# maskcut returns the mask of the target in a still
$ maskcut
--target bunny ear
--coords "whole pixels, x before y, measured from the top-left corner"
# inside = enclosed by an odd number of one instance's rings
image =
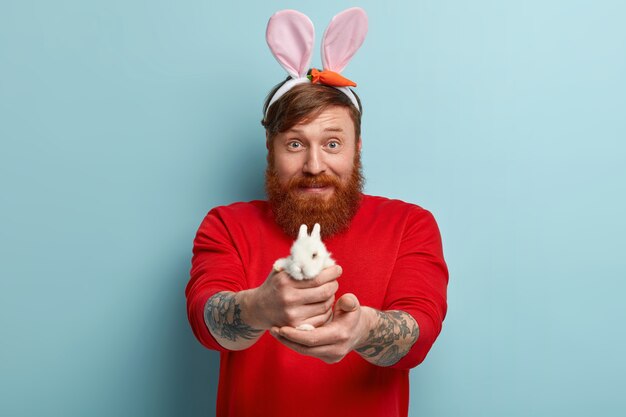
[[[320,233],[321,229],[320,224],[316,223],[315,224],[313,228],[311,236],[314,237],[320,238]]]
[[[314,42],[314,26],[310,19],[302,13],[294,10],[282,10],[274,14],[269,20],[266,31],[266,39],[269,47],[273,55],[284,69],[294,78],[300,78],[305,76],[308,71],[310,63]]]
[[[298,239],[303,238],[308,236],[307,230],[307,226],[306,224],[302,224],[300,227],[298,235]]]
[[[323,36],[322,43],[322,58],[323,68],[329,70],[339,73],[345,68],[355,53],[361,46],[366,36],[368,25],[367,16],[362,8],[355,7],[346,10],[333,17]]]

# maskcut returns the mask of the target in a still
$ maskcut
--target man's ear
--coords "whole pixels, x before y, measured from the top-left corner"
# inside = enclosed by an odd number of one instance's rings
[[[269,139],[269,134],[266,130],[266,149],[269,150],[269,143],[270,137]]]
[[[357,142],[357,148],[359,152],[361,152],[362,144],[362,140],[360,135]]]

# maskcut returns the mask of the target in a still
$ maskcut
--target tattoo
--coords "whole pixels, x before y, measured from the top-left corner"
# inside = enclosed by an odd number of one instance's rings
[[[407,313],[393,310],[384,312],[376,311],[378,318],[378,324],[372,331],[371,329],[364,345],[355,350],[366,359],[372,359],[374,363],[380,366],[390,366],[398,362],[401,358],[405,356],[418,338],[419,334],[419,327],[413,318]]]
[[[234,293],[224,292],[219,292],[210,298],[205,307],[204,316],[205,322],[215,334],[223,338],[236,342],[238,338],[253,339],[259,336],[263,331],[250,326],[241,319],[241,312],[240,305],[236,302]]]

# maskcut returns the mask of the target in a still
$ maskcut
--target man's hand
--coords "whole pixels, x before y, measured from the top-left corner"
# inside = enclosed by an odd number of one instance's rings
[[[301,331],[289,326],[277,327],[272,327],[270,333],[278,340],[286,346],[302,354],[318,358],[327,363],[336,363],[343,359],[349,352],[357,348],[366,341],[371,327],[371,321],[376,311],[367,307],[361,307],[356,296],[348,293],[339,298],[335,306],[335,312],[332,322],[311,331]]]
[[[270,332],[275,338],[286,346],[302,354],[319,358],[327,363],[336,363],[345,357],[350,351],[354,350],[364,359],[375,365],[387,367],[393,365],[406,355],[419,337],[419,326],[410,314],[399,310],[381,311],[360,305],[355,295],[351,294],[344,294],[337,302],[335,308],[335,315],[332,322],[311,331],[302,331],[289,327],[272,327]]]
[[[306,323],[316,327],[322,325],[328,321],[332,314],[332,307],[335,300],[335,294],[338,288],[337,278],[341,275],[341,266],[335,265],[325,269],[314,279],[297,281],[293,279],[284,271],[272,271],[265,281],[260,287],[242,292],[242,305],[243,319],[253,327],[259,329],[269,329],[274,326],[289,326],[294,327]]]

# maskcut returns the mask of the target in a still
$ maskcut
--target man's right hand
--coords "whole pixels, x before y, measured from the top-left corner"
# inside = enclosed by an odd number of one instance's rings
[[[254,328],[267,330],[274,326],[280,327],[285,326],[295,327],[304,323],[319,327],[328,321],[332,314],[335,295],[338,288],[337,278],[342,274],[341,266],[335,265],[325,269],[316,277],[312,279],[299,281],[292,278],[284,271],[272,271],[260,287],[244,291],[242,299],[242,319]]]

